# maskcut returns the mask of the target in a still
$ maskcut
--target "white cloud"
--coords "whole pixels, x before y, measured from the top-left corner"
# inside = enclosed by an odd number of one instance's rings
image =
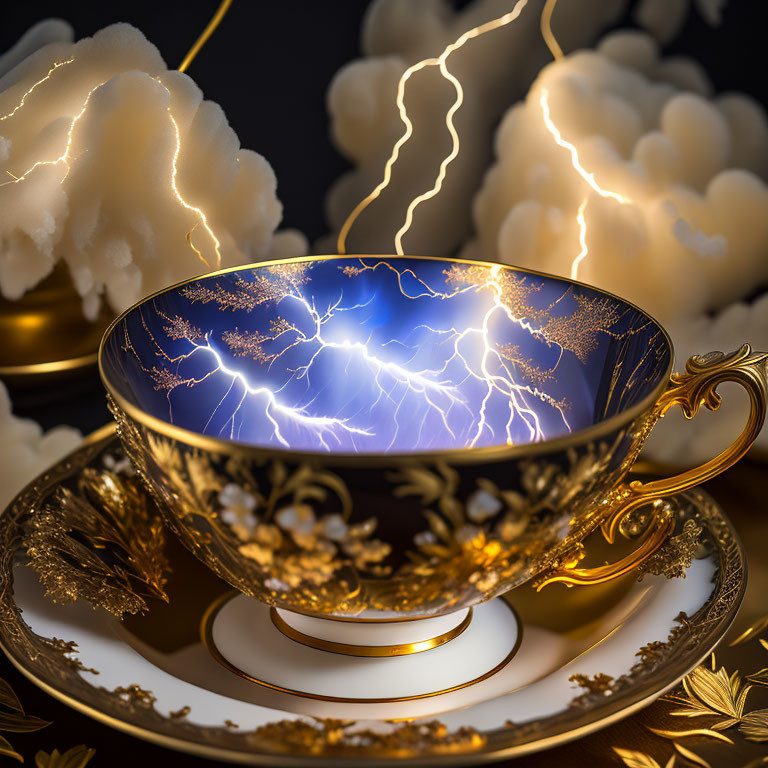
[[[292,256],[307,246],[296,234],[273,236],[282,214],[273,169],[261,155],[241,147],[220,106],[205,99],[191,77],[168,69],[156,48],[135,28],[117,23],[73,44],[68,39],[67,28],[50,22],[30,32],[17,48],[0,61],[15,66],[0,79],[0,122],[0,151],[5,182],[0,183],[0,293],[15,300],[49,274],[57,260],[67,262],[88,316],[94,317],[103,298],[118,312],[152,291],[214,268],[256,261],[269,256],[273,247]],[[194,247],[202,253],[200,259],[186,240],[189,232]],[[49,78],[31,90],[57,64]]]
[[[337,232],[352,209],[381,181],[384,165],[403,128],[395,104],[398,80],[407,67],[429,56],[436,56],[466,30],[507,13],[514,5],[507,0],[475,0],[456,13],[445,0],[375,0],[367,10],[362,37],[363,58],[339,70],[327,94],[332,136],[339,151],[356,164],[354,169],[340,178],[327,194],[326,205],[330,226]],[[405,251],[425,255],[447,255],[456,250],[471,231],[470,205],[489,161],[492,131],[504,108],[523,95],[543,64],[552,59],[541,38],[539,23],[544,0],[530,0],[518,18],[510,24],[471,41],[449,58],[450,68],[463,85],[466,100],[454,119],[462,148],[439,195],[420,206],[404,242]],[[453,88],[433,68],[419,72],[409,80],[405,103],[414,125],[414,135],[402,151],[389,187],[355,224],[348,242],[347,252],[392,253],[394,236],[403,223],[409,201],[431,188],[442,160],[452,148],[444,117],[455,96]],[[578,3],[559,3],[552,25],[565,51],[588,44],[623,11],[624,1],[582,0]],[[333,253],[335,239],[322,245]]]
[[[29,482],[55,462],[77,447],[82,441],[81,433],[71,427],[59,426],[45,433],[35,421],[15,417],[12,413],[10,400],[5,385],[0,381],[0,454],[0,512],[4,509],[18,492]]]

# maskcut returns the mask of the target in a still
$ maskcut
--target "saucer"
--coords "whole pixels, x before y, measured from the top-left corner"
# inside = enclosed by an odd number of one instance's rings
[[[0,645],[16,667],[42,689],[81,712],[141,738],[190,753],[239,763],[330,765],[349,757],[356,765],[477,763],[538,751],[588,734],[649,704],[705,659],[728,629],[742,599],[746,581],[744,554],[730,523],[710,497],[697,490],[673,498],[676,530],[643,572],[591,587],[550,586],[537,593],[529,585],[476,608],[465,632],[441,648],[465,638],[479,617],[517,616],[503,639],[515,652],[490,675],[458,690],[385,701],[344,696],[328,701],[265,686],[233,672],[211,653],[199,633],[206,617],[241,600],[228,598],[231,589],[169,536],[163,549],[153,507],[131,475],[111,426],[28,485],[0,519]],[[256,624],[255,638],[277,630],[269,610],[239,603]],[[586,541],[587,564],[623,555],[594,536]],[[82,512],[78,534],[70,535],[73,510]],[[420,661],[441,650],[435,648],[405,658]],[[94,487],[105,501],[103,508],[94,505]],[[64,498],[70,506],[66,515],[58,514]],[[362,659],[367,663],[389,663],[391,659]],[[125,612],[147,606],[142,615]],[[46,598],[46,587],[60,602]]]

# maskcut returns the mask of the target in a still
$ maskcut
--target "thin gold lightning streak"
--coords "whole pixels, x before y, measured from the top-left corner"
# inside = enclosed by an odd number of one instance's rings
[[[558,146],[565,148],[569,152],[572,165],[576,171],[592,190],[602,197],[612,199],[623,205],[631,203],[630,199],[617,192],[603,188],[598,183],[593,173],[586,170],[580,160],[577,148],[570,142],[564,139],[560,131],[552,120],[549,105],[549,92],[547,88],[542,88],[539,101],[545,126]],[[585,211],[589,197],[585,197],[582,201],[578,210],[577,220],[579,224],[579,239],[581,250],[571,263],[571,279],[577,279],[579,266],[589,253],[586,242],[586,228]]]
[[[528,0],[519,0],[511,12],[465,32],[455,41],[447,46],[439,57],[427,58],[411,66],[403,73],[398,84],[396,102],[401,120],[405,126],[405,130],[394,146],[391,154],[386,163],[382,180],[352,211],[341,228],[337,242],[338,254],[346,254],[346,239],[351,227],[359,216],[373,201],[377,199],[390,182],[392,169],[404,144],[409,140],[413,132],[413,126],[404,104],[405,87],[409,79],[417,72],[426,67],[438,66],[443,77],[452,83],[457,94],[456,100],[446,115],[446,125],[452,137],[453,147],[451,152],[441,165],[440,172],[434,188],[415,199],[409,207],[407,223],[398,233],[396,244],[399,254],[403,253],[401,245],[402,237],[410,226],[414,209],[422,202],[438,193],[441,187],[448,166],[459,153],[459,139],[452,122],[453,116],[463,102],[463,91],[460,83],[447,69],[445,62],[452,53],[460,48],[468,41],[510,23],[517,18]]]
[[[589,198],[585,197],[579,207],[577,215],[577,221],[579,225],[579,241],[581,250],[572,263],[570,277],[575,280],[578,276],[578,269],[580,264],[588,253],[588,247],[586,241],[586,225],[585,212]]]
[[[601,197],[613,199],[622,204],[627,204],[632,201],[616,192],[602,188],[596,181],[594,173],[588,172],[580,162],[577,147],[563,138],[558,128],[552,120],[549,105],[549,92],[547,88],[541,88],[540,104],[545,125],[557,144],[569,151],[573,167],[590,187]]]
[[[228,11],[231,5],[233,0],[223,0],[209,23],[190,49],[179,66],[177,71],[185,72],[191,64],[205,44],[219,25]]]
[[[497,19],[468,31],[457,40],[446,48],[438,59],[441,75],[452,83],[456,93],[456,99],[447,113],[445,121],[452,140],[452,149],[448,156],[442,161],[437,178],[432,188],[412,200],[408,207],[404,224],[397,233],[395,239],[396,254],[403,255],[402,238],[411,226],[415,209],[422,203],[437,195],[441,189],[446,176],[448,167],[458,155],[460,150],[460,140],[453,121],[454,116],[464,102],[464,93],[460,81],[447,69],[446,60],[453,52],[463,46],[467,41],[512,22],[518,17],[527,3],[527,0],[519,0],[512,11]]]
[[[559,60],[565,56],[552,30],[551,25],[552,16],[557,2],[557,0],[546,0],[540,20],[540,28],[542,36],[554,59]]]
[[[63,153],[57,158],[53,160],[37,161],[26,171],[21,175],[13,178],[13,180],[0,185],[15,184],[23,182],[37,167],[49,165],[56,165],[63,162],[67,167],[67,173],[64,178],[68,175],[69,171],[68,159],[72,143],[73,135],[76,125],[82,117],[86,110],[92,95],[101,85],[101,83],[89,91],[80,111],[72,120],[68,129],[66,146]]]
[[[20,101],[12,111],[0,117],[0,122],[10,118],[18,112],[24,105],[26,100],[35,89],[42,84],[47,81],[58,68],[70,63],[75,60],[73,58],[60,62],[56,62],[51,68],[46,75],[32,85],[23,95]]]
[[[168,114],[174,128],[176,137],[176,146],[172,163],[171,185],[175,196],[183,207],[197,214],[200,222],[213,242],[217,260],[217,268],[221,266],[222,257],[220,251],[220,242],[209,225],[206,215],[201,209],[190,204],[182,197],[179,191],[176,180],[178,171],[177,166],[177,162],[181,149],[181,139],[179,127],[177,122],[170,111],[170,107],[168,107]],[[187,238],[189,244],[210,269],[210,265],[197,248],[192,244],[191,237],[191,229]]]

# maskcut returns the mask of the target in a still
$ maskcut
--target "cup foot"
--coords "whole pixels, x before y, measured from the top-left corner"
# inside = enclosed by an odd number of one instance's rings
[[[310,619],[283,610],[277,611],[241,593],[230,593],[212,604],[203,620],[203,636],[208,650],[217,661],[234,673],[256,684],[285,693],[316,700],[355,703],[395,702],[434,697],[474,685],[495,675],[509,663],[518,649],[522,635],[520,624],[508,603],[499,598],[449,616],[403,622],[363,623]]]

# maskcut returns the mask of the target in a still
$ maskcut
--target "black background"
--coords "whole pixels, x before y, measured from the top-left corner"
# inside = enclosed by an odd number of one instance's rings
[[[302,230],[312,241],[326,232],[323,208],[324,193],[347,165],[330,143],[325,98],[328,84],[339,67],[360,55],[359,30],[367,4],[366,0],[236,0],[221,25],[188,70],[208,98],[220,103],[244,147],[256,150],[267,158],[278,176],[278,194],[285,206],[284,225]],[[30,0],[14,4],[0,27],[0,51],[8,48],[28,26],[48,16],[59,17],[71,22],[77,38],[90,35],[110,23],[122,21],[134,24],[157,46],[170,67],[178,65],[217,7],[219,0],[113,0],[109,2],[56,2],[52,0]],[[768,105],[766,33],[768,26],[768,3],[763,0],[730,0],[725,7],[721,26],[709,27],[695,10],[691,12],[679,38],[664,49],[667,53],[692,55],[704,66],[718,91],[743,90]],[[631,25],[630,10],[617,26]]]
[[[347,166],[329,141],[325,96],[328,85],[338,68],[359,55],[359,30],[367,3],[361,0],[237,0],[220,27],[188,71],[209,98],[221,104],[243,145],[264,154],[275,170],[279,184],[278,193],[285,206],[284,225],[301,229],[312,241],[326,232],[322,203],[327,189]],[[51,16],[64,18],[74,26],[76,38],[86,36],[111,23],[124,20],[138,26],[159,49],[169,66],[177,66],[216,8],[218,0],[194,2],[179,0],[114,0],[110,2],[54,2],[50,0],[30,0],[5,6],[4,22],[0,27],[0,51],[9,48],[32,23]],[[665,49],[668,53],[692,55],[704,66],[718,91],[739,90],[750,94],[764,105],[768,104],[765,33],[768,20],[768,3],[763,0],[731,0],[725,7],[722,26],[711,28],[693,10],[679,37]],[[0,677],[9,680],[29,713],[54,721],[54,725],[33,734],[6,734],[32,765],[36,749],[63,749],[84,742],[98,750],[92,766],[203,766],[206,761],[153,747],[93,722],[54,701],[1,661]],[[87,396],[81,393],[63,405],[62,392],[32,398],[26,408],[18,400],[16,411],[35,418],[47,427],[65,421],[88,431],[107,420],[101,392],[94,378]],[[631,23],[629,11],[618,27]]]

